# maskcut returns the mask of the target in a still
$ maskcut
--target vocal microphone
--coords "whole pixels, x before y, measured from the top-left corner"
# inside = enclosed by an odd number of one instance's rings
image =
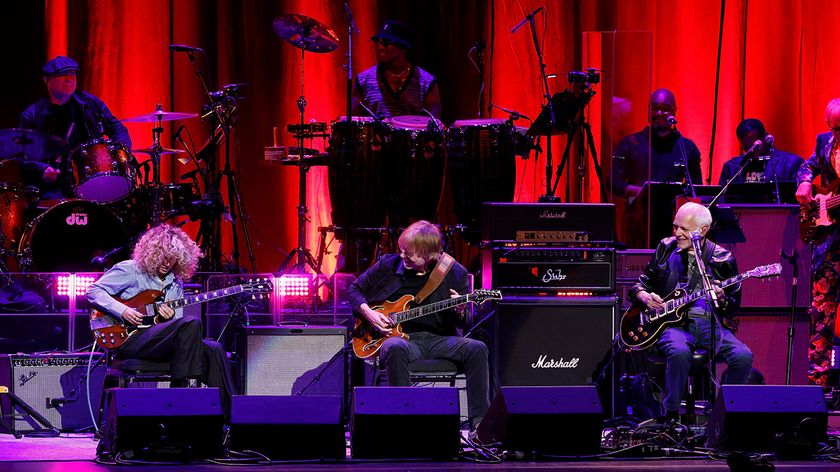
[[[60,397],[56,398],[51,398],[48,403],[47,408],[56,408],[67,403],[75,402],[77,399],[71,399],[64,397]]]
[[[179,44],[170,44],[169,49],[174,52],[199,52],[204,53],[204,49],[187,45]]]
[[[483,54],[486,48],[486,44],[484,40],[477,40],[474,46],[475,51],[479,54]]]
[[[771,151],[776,149],[775,148],[775,140],[774,136],[770,134],[766,134],[765,137],[765,141],[769,147]]]
[[[669,124],[674,126],[677,125],[678,121],[677,120],[674,116],[670,116],[666,119]]]
[[[90,262],[93,265],[102,267],[106,265],[106,261],[117,254],[125,248],[123,247],[117,247],[107,252],[101,256],[94,257]]]
[[[512,34],[516,32],[519,29],[525,24],[530,21],[541,11],[545,10],[544,6],[541,6],[528,15],[514,27],[512,28],[511,33]]]
[[[699,241],[701,240],[703,236],[699,233],[701,232],[695,230],[691,232],[691,240],[694,241]]]
[[[181,132],[186,128],[186,125],[181,125],[175,133],[173,134],[172,139],[173,142],[179,139],[180,137]]]
[[[741,160],[741,165],[743,165],[747,162],[754,157],[755,154],[764,143],[762,140],[756,140],[750,149],[745,152]]]

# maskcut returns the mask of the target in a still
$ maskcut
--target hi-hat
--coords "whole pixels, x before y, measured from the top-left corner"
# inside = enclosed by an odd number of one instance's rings
[[[156,154],[160,155],[175,154],[185,153],[186,151],[178,149],[162,148],[143,148],[141,149],[132,149],[131,152],[134,153],[139,153],[151,155]]]
[[[70,146],[68,142],[54,135],[41,131],[17,128],[0,129],[0,159],[17,158],[38,161],[45,161],[53,158],[65,152]]]
[[[275,33],[281,38],[285,40],[294,46],[309,52],[324,53],[334,51],[339,45],[339,39],[334,31],[318,21],[310,17],[299,14],[286,14],[278,16],[274,19],[273,26]]]
[[[174,112],[167,112],[159,109],[151,113],[136,116],[121,120],[124,122],[134,123],[141,122],[152,123],[160,121],[170,121],[194,118],[200,116],[196,113]]]

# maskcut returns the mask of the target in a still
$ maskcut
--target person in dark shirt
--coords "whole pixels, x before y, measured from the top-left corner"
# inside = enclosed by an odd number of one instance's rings
[[[798,170],[805,160],[799,156],[776,149],[772,141],[767,139],[768,135],[762,122],[754,118],[749,118],[742,121],[736,129],[736,134],[741,147],[744,152],[750,149],[757,140],[763,142],[754,153],[754,157],[746,164],[743,172],[732,183],[789,182],[795,182]],[[732,158],[724,164],[719,181],[719,185],[725,185],[738,171],[746,155],[743,154]]]
[[[460,310],[448,310],[430,314],[402,324],[403,331],[409,335],[408,339],[395,336],[387,339],[380,348],[379,359],[387,374],[389,386],[410,386],[409,363],[421,359],[448,359],[465,372],[470,425],[474,429],[482,419],[489,405],[488,347],[478,340],[456,336],[456,328],[463,315],[463,305]],[[426,283],[443,253],[441,231],[428,221],[422,220],[411,224],[399,237],[400,254],[385,256],[361,275],[349,288],[348,297],[356,315],[364,318],[373,327],[384,334],[394,329],[387,316],[369,307],[373,302],[394,301],[405,294],[416,295]],[[423,305],[445,300],[468,292],[468,272],[462,265],[453,261],[453,266],[438,287],[423,301]]]
[[[95,139],[99,139],[105,134],[112,140],[131,148],[131,140],[127,129],[111,112],[102,100],[89,93],[77,90],[77,73],[80,69],[78,63],[70,57],[57,56],[46,63],[42,69],[42,73],[47,92],[47,96],[27,108],[20,116],[19,124],[21,128],[43,131],[57,136],[67,141],[72,148]],[[38,186],[41,191],[41,199],[59,199],[72,196],[69,183],[70,176],[69,167],[66,156],[57,156],[60,162],[46,162],[24,161],[22,165],[22,178],[26,184]]]
[[[747,346],[737,339],[732,331],[723,323],[723,319],[731,318],[740,306],[740,283],[724,289],[714,284],[721,309],[712,316],[712,309],[703,297],[687,307],[684,323],[665,328],[657,345],[666,357],[663,416],[669,421],[676,420],[691,365],[692,350],[698,346],[715,353],[716,358],[726,361],[728,366],[723,383],[745,384],[751,370],[753,355]],[[696,264],[691,234],[698,231],[702,237],[701,242],[704,262],[714,283],[735,276],[738,272],[735,258],[730,252],[705,238],[712,223],[712,216],[707,208],[697,203],[689,202],[681,206],[674,217],[673,226],[673,236],[661,240],[652,259],[628,294],[628,300],[644,305],[646,309],[663,309],[665,302],[664,298],[676,288],[683,288],[690,293],[702,290],[703,286]],[[714,349],[709,345],[713,328],[715,343]]]
[[[686,163],[692,182],[698,185],[701,181],[700,153],[695,143],[677,132],[669,120],[677,115],[677,104],[674,94],[666,89],[658,89],[650,95],[650,126],[621,140],[614,154],[612,172],[612,192],[617,196],[630,199],[638,195],[644,182],[684,182],[686,173],[683,167]]]
[[[371,38],[375,42],[378,64],[358,74],[354,85],[353,104],[354,114],[365,115],[369,114],[358,104],[361,102],[380,118],[389,118],[402,115],[426,115],[426,111],[439,119],[441,112],[440,95],[436,79],[433,75],[410,62],[408,58],[408,52],[412,46],[413,32],[406,24],[393,20],[387,20],[376,35]]]

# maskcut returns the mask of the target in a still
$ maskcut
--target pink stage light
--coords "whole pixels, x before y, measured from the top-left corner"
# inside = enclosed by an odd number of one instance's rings
[[[310,296],[312,291],[311,285],[312,280],[309,274],[287,274],[279,277],[275,278],[275,289],[280,297],[290,297],[305,298]]]
[[[75,287],[75,296],[84,296],[88,288],[97,279],[94,276],[70,274],[71,275],[61,275],[56,278],[56,295],[61,296],[70,296],[71,286]]]

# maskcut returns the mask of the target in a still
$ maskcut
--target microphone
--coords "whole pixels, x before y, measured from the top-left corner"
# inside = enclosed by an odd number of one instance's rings
[[[486,48],[486,44],[484,40],[477,40],[474,46],[475,51],[479,54],[483,54]]]
[[[170,44],[169,49],[173,52],[199,52],[204,53],[204,49],[187,45],[179,44]]]
[[[699,241],[701,240],[703,236],[699,233],[701,232],[695,230],[691,232],[691,240],[694,241]]]
[[[669,116],[667,119],[667,122],[672,125],[675,126],[678,124],[678,120],[673,116]]]
[[[541,6],[528,15],[514,27],[513,27],[510,34],[513,34],[525,24],[530,21],[541,11],[545,10],[544,6]]]
[[[123,247],[117,247],[107,252],[101,256],[94,257],[90,262],[92,265],[104,267],[106,265],[106,261],[117,254],[125,248]]]
[[[344,8],[349,20],[349,25],[351,29],[352,33],[358,35],[359,31],[355,22],[354,17],[350,9],[348,1],[345,0],[344,4]]]
[[[768,146],[769,146],[771,151],[775,150],[775,140],[774,136],[770,134],[766,134],[765,137],[765,141]]]
[[[178,129],[173,135],[172,138],[173,142],[179,139],[180,139],[180,135],[182,131],[186,128],[186,125],[181,125]]]
[[[421,106],[421,110],[430,118],[429,126],[432,128],[429,130],[441,131],[437,118],[429,111],[425,108]]]

